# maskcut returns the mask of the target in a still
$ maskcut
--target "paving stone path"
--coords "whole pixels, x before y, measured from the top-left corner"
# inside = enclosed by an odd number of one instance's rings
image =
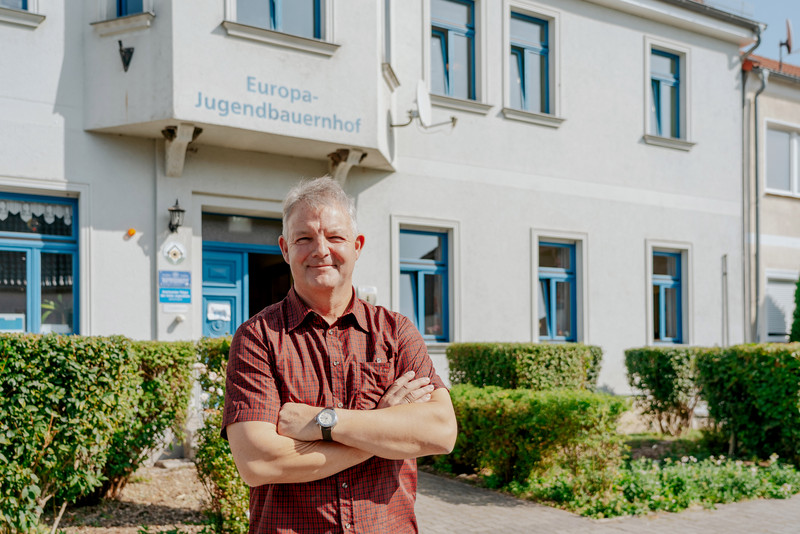
[[[800,494],[786,500],[756,500],[718,506],[716,510],[693,509],[677,514],[662,513],[649,516],[599,520],[592,520],[546,506],[519,500],[505,495],[475,487],[459,481],[420,472],[416,510],[422,534],[536,533],[569,534],[597,533],[602,534],[634,533],[639,534],[732,534],[736,533],[759,534],[800,534]]]

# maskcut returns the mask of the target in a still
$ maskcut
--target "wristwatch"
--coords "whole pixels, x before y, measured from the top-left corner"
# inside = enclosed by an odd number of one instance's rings
[[[316,423],[320,426],[322,434],[322,439],[325,441],[332,441],[331,430],[337,424],[338,420],[337,414],[333,408],[325,408],[316,415],[315,419]]]

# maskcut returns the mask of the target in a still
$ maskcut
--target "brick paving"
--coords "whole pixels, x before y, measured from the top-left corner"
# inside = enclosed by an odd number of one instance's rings
[[[520,500],[495,492],[475,487],[459,481],[420,472],[416,510],[422,534],[536,533],[569,534],[584,534],[588,532],[602,534],[634,533],[639,534],[732,534],[736,533],[761,534],[800,534],[800,494],[786,500],[754,500],[718,506],[716,510],[693,509],[677,514],[663,513],[646,516],[598,520],[587,519],[558,509]]]

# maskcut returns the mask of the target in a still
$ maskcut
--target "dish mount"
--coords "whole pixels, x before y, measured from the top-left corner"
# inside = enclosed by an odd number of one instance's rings
[[[416,108],[408,111],[409,120],[405,123],[395,124],[390,124],[391,127],[404,127],[410,125],[416,118],[424,129],[428,129],[449,124],[454,128],[458,119],[452,115],[449,120],[437,123],[432,123],[432,111],[430,97],[424,80],[419,80],[417,85],[416,96]]]

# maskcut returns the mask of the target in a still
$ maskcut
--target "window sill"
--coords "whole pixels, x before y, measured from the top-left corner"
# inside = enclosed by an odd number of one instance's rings
[[[144,12],[92,23],[91,24],[100,36],[110,36],[142,30],[149,28],[156,15],[151,12]]]
[[[231,21],[225,20],[222,25],[230,36],[247,39],[263,43],[316,54],[329,57],[333,55],[338,49],[340,45],[335,44],[315,39],[307,38],[289,34],[243,24]]]
[[[558,128],[566,120],[563,118],[552,115],[532,112],[510,108],[503,108],[502,111],[505,118],[554,128]]]
[[[8,24],[24,26],[30,28],[37,28],[46,18],[44,15],[32,13],[28,11],[8,8],[4,7],[0,7],[0,23],[8,23]]]
[[[771,189],[765,189],[765,194],[773,196],[786,198],[793,199],[800,199],[800,193],[795,193],[788,191],[777,190]]]
[[[675,149],[689,152],[696,143],[684,140],[651,135],[645,134],[643,137],[644,142],[651,145]]]
[[[436,94],[430,94],[431,103],[435,106],[469,112],[483,115],[487,115],[493,106],[492,105],[470,100],[459,99]]]

